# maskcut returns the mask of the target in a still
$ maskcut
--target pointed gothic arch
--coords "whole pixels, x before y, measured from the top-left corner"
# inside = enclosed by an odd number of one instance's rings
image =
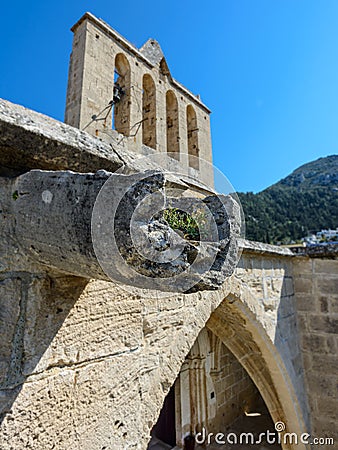
[[[227,354],[231,353],[231,359],[237,366],[236,370],[244,371],[256,387],[259,400],[263,400],[267,410],[264,414],[268,414],[273,422],[281,421],[286,425],[286,429],[299,435],[304,431],[308,430],[302,404],[296,394],[294,381],[291,376],[290,367],[286,366],[281,353],[271,340],[256,314],[249,306],[254,299],[248,287],[234,280],[224,299],[212,313],[208,320],[204,319],[200,321],[201,329],[188,354],[172,382],[175,388],[176,440],[178,446],[182,447],[185,438],[196,433],[208,420],[203,419],[204,403],[197,399],[207,395],[209,408],[207,411],[211,433],[215,423],[220,431],[223,422],[213,422],[211,404],[218,397],[211,384],[205,390],[202,377],[202,392],[195,396],[196,389],[190,390],[190,384],[191,376],[195,377],[201,375],[201,367],[208,368],[210,378],[216,388],[218,370],[223,366],[222,359],[225,347]],[[243,394],[239,395],[237,404],[230,402],[230,408],[241,409],[250,412],[250,402],[248,406],[246,390]],[[177,338],[175,340],[169,354],[175,354],[177,347]],[[283,442],[283,450],[289,450],[296,447]],[[195,417],[200,417],[201,421],[196,423]],[[206,329],[210,337],[206,341]],[[305,446],[299,443],[299,447],[304,450]],[[196,415],[195,408],[200,409]],[[195,406],[190,403],[194,400]],[[190,396],[188,401],[188,391]]]

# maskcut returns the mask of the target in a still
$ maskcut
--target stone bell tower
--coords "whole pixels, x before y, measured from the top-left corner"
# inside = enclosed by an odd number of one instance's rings
[[[144,154],[151,152],[168,152],[188,174],[210,183],[213,178],[211,168],[203,162],[212,162],[209,110],[201,101],[199,96],[194,95],[172,77],[161,48],[157,41],[150,39],[139,49],[133,45],[103,21],[87,12],[72,28],[74,35],[73,46],[70,62],[65,122],[117,145],[127,145],[130,150]]]

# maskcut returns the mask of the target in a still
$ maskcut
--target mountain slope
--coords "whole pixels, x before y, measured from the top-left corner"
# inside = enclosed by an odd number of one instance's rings
[[[238,193],[243,208],[246,221],[246,235],[248,239],[271,243],[287,243],[297,240],[313,231],[318,231],[324,228],[336,228],[338,224],[338,155],[332,155],[306,164],[300,167],[285,178],[261,192],[256,194],[250,193]]]

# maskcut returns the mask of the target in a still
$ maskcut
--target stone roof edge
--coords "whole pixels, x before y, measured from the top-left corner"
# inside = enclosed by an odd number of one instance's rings
[[[312,245],[295,247],[291,249],[294,255],[294,256],[301,257],[315,258],[338,259],[338,242],[331,242],[333,243],[318,244]]]
[[[122,146],[117,145],[121,136],[117,132],[117,137],[109,144],[92,135],[53,118],[25,107],[0,98],[0,157],[3,166],[17,174],[34,169],[59,171],[64,169],[82,173],[95,172],[99,170],[114,172],[123,166],[132,172],[161,169],[158,165],[139,154],[128,149],[128,142]],[[167,181],[186,190],[188,186],[184,179],[173,174],[167,174]]]
[[[243,251],[243,253],[249,253],[263,255],[261,254],[272,255],[289,257],[293,257],[295,256],[292,251],[286,248],[274,245],[254,241],[250,241],[245,239],[240,239],[240,244],[239,242],[240,247]]]
[[[88,19],[99,27],[108,34],[112,36],[126,48],[133,53],[142,60],[150,67],[154,67],[150,60],[143,55],[138,48],[120,34],[103,20],[97,17],[90,12],[86,12],[71,28],[71,31],[74,32],[82,22]],[[205,110],[209,115],[212,111],[201,101],[199,97],[194,94],[184,86],[175,79],[171,77],[172,83],[180,90]]]
[[[37,163],[35,168],[39,167],[40,161],[44,161],[45,165],[51,164],[52,170],[73,170],[81,172],[88,172],[91,168],[91,163],[95,162],[99,169],[104,169],[114,171],[125,163],[133,165],[137,156],[126,150],[121,151],[114,145],[110,145],[87,133],[49,116],[0,98],[0,155],[3,159],[3,153],[18,150],[19,154],[18,158]],[[85,158],[86,162],[81,161]],[[51,163],[56,160],[55,164]]]
[[[241,239],[239,244],[244,253],[260,254],[283,256],[287,257],[306,258],[313,258],[334,259],[338,259],[338,244],[334,243],[325,245],[321,245],[304,247],[299,247],[299,251],[292,250],[289,248],[243,239]]]

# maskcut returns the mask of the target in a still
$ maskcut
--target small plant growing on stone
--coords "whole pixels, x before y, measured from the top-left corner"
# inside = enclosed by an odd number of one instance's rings
[[[163,211],[163,219],[165,219],[170,227],[174,230],[182,233],[184,238],[191,240],[199,240],[200,238],[199,228],[197,223],[195,219],[188,213],[177,208],[168,208]]]

